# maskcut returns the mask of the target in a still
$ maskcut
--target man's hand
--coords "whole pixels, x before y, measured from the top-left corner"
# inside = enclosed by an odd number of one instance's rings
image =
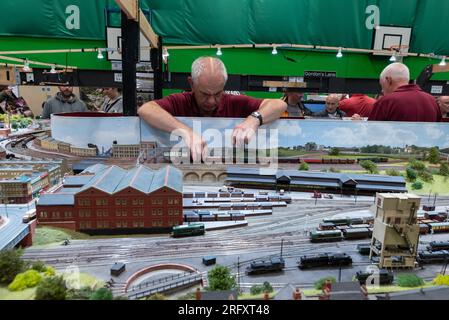
[[[244,144],[248,144],[254,136],[256,133],[259,127],[259,120],[253,116],[249,116],[245,121],[235,127],[232,136],[232,144],[238,147],[244,146]]]
[[[363,118],[358,114],[354,114],[351,118],[351,120],[357,120],[355,121],[363,120]]]
[[[193,130],[189,129],[191,130],[181,130],[183,131],[181,135],[190,150],[191,156],[193,163],[201,163],[201,159],[206,159],[206,157],[208,153],[207,146],[205,142],[202,137],[193,132]]]

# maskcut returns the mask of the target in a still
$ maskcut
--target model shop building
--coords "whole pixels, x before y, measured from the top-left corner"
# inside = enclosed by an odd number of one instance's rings
[[[43,194],[37,204],[37,215],[39,224],[66,228],[91,234],[120,234],[162,232],[170,231],[172,227],[183,223],[182,204],[182,172],[174,167],[168,166],[158,171],[154,171],[144,166],[135,167],[129,170],[125,170],[116,166],[107,166],[98,164],[85,169],[81,175],[66,177],[62,187],[52,193]]]
[[[318,191],[332,193],[356,195],[374,195],[379,192],[388,193],[399,193],[408,192],[406,188],[406,182],[403,177],[376,175],[364,175],[300,171],[288,170],[277,170],[270,173],[268,168],[248,168],[228,167],[226,183],[233,186],[250,188],[271,189],[276,190],[281,189],[293,191],[306,191],[304,192]]]

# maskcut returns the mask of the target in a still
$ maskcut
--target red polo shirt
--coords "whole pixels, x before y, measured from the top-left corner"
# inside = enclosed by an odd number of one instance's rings
[[[441,122],[441,113],[434,97],[422,91],[420,87],[414,84],[399,87],[396,91],[381,98],[376,102],[369,118],[370,121],[399,121],[422,122]]]
[[[346,113],[348,117],[352,117],[354,114],[358,114],[362,117],[369,117],[376,101],[376,100],[365,95],[361,94],[353,94],[351,98],[340,101],[339,108]]]
[[[238,118],[246,118],[253,112],[258,110],[263,100],[241,95],[235,95],[223,94],[220,104],[211,117]],[[190,117],[202,117],[202,115],[192,92],[184,92],[186,93],[173,94],[162,99],[154,101],[156,103],[173,116]]]

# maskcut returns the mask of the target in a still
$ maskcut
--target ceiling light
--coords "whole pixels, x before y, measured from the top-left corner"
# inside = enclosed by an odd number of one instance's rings
[[[29,63],[28,59],[25,59],[24,62],[24,66],[22,70],[25,72],[27,72],[31,71],[29,64]]]
[[[57,73],[56,69],[56,65],[52,65],[50,72],[50,73],[54,74]]]
[[[104,59],[104,57],[102,53],[102,51],[99,47],[98,52],[97,58],[101,60],[102,59]]]
[[[275,55],[279,54],[278,53],[276,46],[273,46],[272,54]]]
[[[339,50],[336,56],[338,58],[342,58],[343,57],[342,48],[339,48]]]
[[[222,54],[223,54],[221,49],[219,46],[217,49],[216,55],[218,56],[222,56]]]
[[[446,61],[446,57],[444,55],[440,63],[439,62],[439,66],[446,66],[447,65]]]
[[[396,62],[397,60],[396,55],[394,52],[393,54],[389,60],[391,62]]]

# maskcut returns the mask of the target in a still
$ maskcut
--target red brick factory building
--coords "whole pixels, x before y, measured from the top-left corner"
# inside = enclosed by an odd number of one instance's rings
[[[182,172],[171,166],[155,171],[143,166],[135,167],[129,170],[125,170],[116,166],[107,166],[100,164],[96,164],[83,171],[79,176],[66,176],[62,186],[54,192],[43,194],[37,204],[37,217],[39,225],[43,225],[66,228],[90,234],[125,234],[171,232],[172,226],[183,224],[182,194]]]

